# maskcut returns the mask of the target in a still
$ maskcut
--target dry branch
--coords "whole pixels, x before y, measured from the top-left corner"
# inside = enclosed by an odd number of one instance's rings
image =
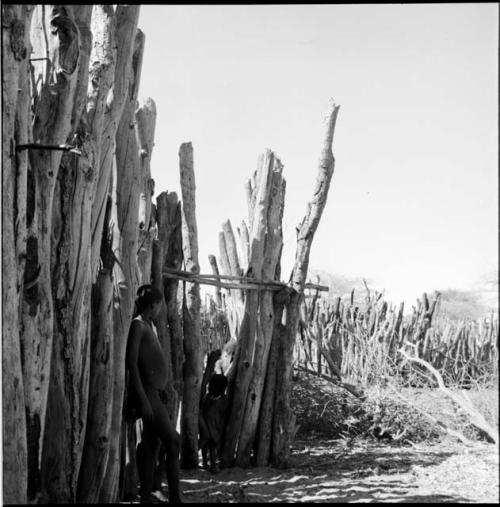
[[[496,444],[498,444],[498,432],[487,422],[482,414],[478,410],[474,408],[470,400],[464,395],[460,396],[449,389],[445,385],[441,374],[431,365],[426,361],[417,357],[409,356],[402,347],[397,351],[404,356],[409,361],[419,364],[428,370],[435,378],[441,391],[461,408],[469,417],[471,424],[478,428],[487,434],[490,439]],[[416,346],[414,351],[417,351]]]

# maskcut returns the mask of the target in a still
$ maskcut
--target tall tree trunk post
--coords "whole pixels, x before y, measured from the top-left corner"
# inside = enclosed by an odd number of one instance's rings
[[[90,260],[91,238],[91,212],[97,180],[96,163],[99,160],[106,98],[114,76],[114,14],[111,6],[94,6],[92,13],[91,27],[95,35],[90,54],[89,88],[78,87],[83,92],[87,92],[86,106],[76,136],[70,135],[69,142],[75,143],[81,152],[81,157],[68,153],[62,157],[53,208],[52,263],[52,281],[54,305],[54,343],[48,404],[46,436],[44,446],[44,464],[53,463],[44,480],[47,491],[54,502],[76,500],[78,478],[86,430],[90,360],[90,326],[91,271]],[[78,122],[79,112],[72,110],[72,122]],[[91,50],[91,40],[87,37],[85,51]],[[78,105],[81,100],[79,96],[74,105]]]
[[[175,192],[162,192],[157,199],[158,237],[163,245],[162,267],[180,270],[182,263],[183,256],[182,241],[182,228],[181,205]],[[174,422],[178,420],[179,404],[183,394],[183,367],[184,361],[183,338],[182,319],[177,297],[179,284],[178,280],[174,278],[168,278],[163,281],[163,287],[167,308],[166,314],[170,336],[170,356],[173,385],[176,393],[173,405],[172,417]]]
[[[116,6],[115,19],[116,63],[112,89],[108,94],[105,111],[104,130],[102,136],[102,145],[100,154],[98,182],[91,216],[92,220],[92,240],[91,263],[93,280],[96,279],[99,268],[100,244],[104,223],[107,199],[110,194],[111,177],[116,149],[116,134],[126,101],[128,97],[130,80],[133,79],[132,72],[139,75],[142,62],[142,53],[136,45],[136,36],[138,20],[140,9],[140,5],[120,5]]]
[[[28,60],[30,56],[29,28],[31,23],[32,7],[23,5],[2,5],[2,179],[2,238],[3,244],[2,267],[2,334],[3,338],[2,361],[3,483],[3,503],[27,503],[28,473],[28,454],[26,432],[26,417],[23,375],[21,361],[19,305],[23,289],[19,271],[20,256],[26,252],[26,202],[27,152],[15,152],[16,145],[28,142],[28,121],[16,127],[16,110],[22,117],[30,102],[29,90],[21,82],[28,82]],[[40,446],[39,435],[33,435],[37,446],[33,450],[37,472]],[[36,425],[34,429],[40,431],[41,422],[39,413],[38,418],[32,420]]]
[[[223,466],[232,466],[235,458],[246,405],[248,389],[253,370],[253,359],[256,340],[262,339],[260,326],[257,326],[257,315],[259,300],[258,290],[248,290],[245,301],[244,314],[238,338],[238,347],[236,369],[236,375],[232,392],[231,413],[225,439],[223,453]],[[250,239],[251,245],[250,249],[248,275],[260,279],[264,260],[265,239],[270,191],[270,183],[272,176],[272,153],[268,150],[265,155],[259,156],[257,182],[254,188],[255,194],[255,202]]]
[[[139,200],[141,185],[139,146],[135,129],[129,127],[134,124],[145,36],[141,31],[137,30],[134,46],[134,54],[132,64],[132,72],[128,88],[128,95],[116,135],[116,173],[112,174],[113,188],[113,196],[115,204],[113,221],[114,225],[113,239],[115,243],[114,251],[118,261],[114,267],[115,290],[114,307],[114,346],[113,399],[110,450],[106,472],[99,498],[100,502],[115,502],[118,497],[120,462],[120,446],[122,422],[122,413],[125,384],[125,357],[126,345],[139,279],[137,259]]]
[[[272,336],[264,387],[260,412],[259,417],[259,423],[257,432],[256,455],[255,463],[257,467],[269,465],[272,445],[274,410],[276,385],[277,365],[283,349],[282,345],[285,328],[282,322],[284,308],[290,296],[290,292],[287,288],[274,294],[273,300],[274,312],[274,327]]]
[[[184,369],[184,388],[181,418],[181,467],[186,468],[198,468],[198,430],[199,404],[202,374],[201,336],[200,315],[200,291],[199,284],[195,282],[185,282],[183,305],[183,323],[185,358]],[[197,274],[199,273],[197,228],[195,210],[195,180],[193,162],[193,152],[191,143],[182,143],[179,153],[180,161],[180,173],[182,196],[182,232],[184,259],[186,271]]]
[[[312,200],[308,203],[306,214],[297,232],[297,247],[294,265],[291,276],[291,285],[294,290],[286,307],[286,321],[284,339],[284,349],[278,365],[274,420],[273,429],[272,462],[274,466],[283,468],[288,465],[289,450],[291,437],[291,425],[292,415],[290,407],[290,388],[293,347],[297,334],[299,319],[299,306],[303,294],[308,268],[311,244],[325,206],[334,169],[334,159],[332,151],[333,136],[339,108],[332,100],[327,118],[325,137],[319,162],[319,167]]]
[[[115,136],[126,99],[132,66],[133,47],[139,10],[139,6],[120,6],[116,8],[110,28],[114,37],[113,57],[115,62],[111,84],[108,88],[103,116],[99,152],[97,181],[95,185],[90,227],[91,244],[90,249],[90,279],[92,283],[91,303],[92,311],[91,322],[91,377],[89,392],[88,424],[83,459],[81,467],[77,495],[78,501],[92,503],[98,501],[101,491],[110,451],[113,398],[114,344],[112,328],[113,323],[112,308],[114,255],[112,251],[113,233],[110,223],[112,204],[111,196],[108,192],[115,149]],[[97,34],[102,30],[103,26],[97,26]]]
[[[154,102],[151,98],[147,98],[139,108],[136,114],[136,126],[139,143],[141,164],[142,186],[140,197],[139,210],[139,243],[138,258],[139,268],[141,275],[141,284],[149,284],[151,281],[151,268],[153,249],[153,241],[156,231],[152,214],[152,197],[154,193],[154,182],[151,177],[150,165],[154,142],[154,137],[156,118],[156,106]],[[162,276],[160,272],[160,279],[162,282]]]
[[[164,289],[164,280],[163,271],[165,264],[166,252],[168,248],[172,229],[167,216],[168,212],[167,195],[164,191],[157,199],[158,239],[154,240],[153,247],[152,284],[164,294],[163,308],[155,322],[158,332],[159,339],[168,364],[167,378],[168,408],[169,415],[173,418],[174,411],[177,404],[177,393],[173,386],[172,352],[171,347],[172,340],[168,320],[167,301]]]
[[[28,193],[26,222],[27,228],[27,242],[25,272],[25,280],[34,282],[24,292],[22,299],[22,330],[23,368],[27,418],[29,461],[28,467],[29,497],[33,497],[39,490],[39,462],[43,444],[49,388],[53,337],[54,309],[52,294],[51,257],[52,209],[62,151],[47,149],[29,149]],[[66,143],[72,124],[73,103],[78,90],[77,79],[79,74],[80,56],[85,50],[80,48],[80,36],[72,6],[37,6],[34,11],[31,26],[31,35],[34,51],[32,58],[40,58],[44,60],[33,60],[32,76],[34,99],[33,141],[45,145],[57,145]]]
[[[274,326],[274,318],[273,295],[272,291],[259,291],[259,306],[258,315],[260,331],[257,336],[253,357],[253,369],[248,391],[246,405],[238,445],[236,464],[240,466],[248,466],[254,446],[268,359]],[[270,194],[266,220],[266,231],[261,279],[273,281],[281,252],[283,239],[282,234],[282,220],[284,208],[285,182],[282,177],[283,166],[278,158],[271,152],[265,160],[271,166],[272,176],[270,183]]]
[[[109,455],[109,444],[111,425],[111,412],[113,388],[113,364],[112,359],[114,355],[113,324],[112,306],[113,302],[113,278],[112,274],[115,258],[112,249],[112,231],[106,226],[103,232],[103,239],[101,249],[101,255],[102,265],[97,280],[92,287],[91,336],[90,380],[87,425],[84,448],[77,492],[77,501],[83,503],[97,503]],[[108,202],[105,224],[109,224],[109,216],[111,212],[111,197]]]

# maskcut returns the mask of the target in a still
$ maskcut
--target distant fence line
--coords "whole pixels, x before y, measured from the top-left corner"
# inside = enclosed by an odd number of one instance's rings
[[[344,380],[365,385],[376,380],[380,380],[381,375],[406,374],[407,367],[397,350],[409,343],[415,346],[419,356],[440,371],[447,382],[468,386],[487,372],[494,373],[498,371],[498,317],[484,318],[478,321],[466,320],[457,321],[439,314],[436,310],[439,293],[429,302],[426,293],[410,315],[403,316],[404,305],[389,305],[378,292],[373,296],[369,293],[363,304],[355,305],[353,295],[344,302],[339,296],[333,302],[319,297],[318,284],[308,284],[317,293],[305,298],[294,353],[295,365],[319,375],[334,375],[336,371]],[[215,304],[212,298],[208,298],[204,310],[204,325],[203,330],[205,351],[221,348],[230,336],[224,309]],[[234,277],[244,281],[246,277]]]

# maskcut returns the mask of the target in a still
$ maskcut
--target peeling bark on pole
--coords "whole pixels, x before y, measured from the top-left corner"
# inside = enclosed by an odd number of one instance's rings
[[[282,319],[285,302],[289,296],[287,291],[281,291],[274,295],[273,301],[274,309],[274,326],[267,368],[260,412],[256,446],[256,453],[255,462],[256,466],[268,466],[270,459],[270,455],[272,443],[272,436],[274,412],[277,366],[279,358],[283,349],[282,345],[284,332],[285,329],[282,323]]]
[[[114,347],[113,400],[110,451],[106,473],[100,495],[99,502],[116,502],[118,495],[120,460],[120,439],[122,423],[122,412],[125,381],[125,359],[126,343],[139,281],[137,262],[138,229],[137,224],[141,177],[138,169],[140,165],[139,148],[135,129],[129,127],[134,123],[142,57],[145,39],[141,31],[137,30],[134,49],[133,70],[129,83],[127,99],[116,135],[116,172],[113,176],[113,195],[116,206],[113,219],[114,229],[114,252],[118,260],[114,268],[115,285],[114,314]]]
[[[293,348],[298,329],[299,317],[299,307],[302,296],[307,275],[310,251],[313,238],[326,203],[329,188],[334,169],[334,159],[332,151],[333,136],[339,107],[332,100],[326,123],[326,132],[319,163],[319,167],[312,200],[307,204],[307,211],[297,233],[297,247],[294,266],[291,276],[291,283],[294,290],[286,307],[286,321],[283,354],[278,365],[275,412],[273,426],[272,462],[275,467],[287,467],[291,434],[290,422],[292,418],[290,407],[290,385]]]
[[[92,12],[91,26],[94,37],[90,59],[89,81],[90,85],[87,94],[87,105],[74,141],[82,153],[80,157],[70,153],[64,154],[59,171],[58,201],[54,201],[54,217],[58,218],[54,225],[52,258],[54,305],[54,343],[50,390],[46,437],[44,449],[44,463],[56,463],[45,478],[45,484],[53,501],[75,501],[76,491],[86,428],[90,361],[90,313],[91,279],[90,253],[91,249],[91,213],[97,181],[96,165],[99,159],[106,97],[111,86],[114,73],[113,11],[111,6],[95,6]],[[61,432],[61,422],[66,430]],[[90,45],[84,49],[90,52]],[[72,117],[76,122],[77,118],[73,113]]]
[[[112,250],[112,231],[106,228],[104,232],[101,247],[102,268],[99,273],[96,283],[92,286],[90,375],[88,407],[86,432],[77,492],[77,502],[82,503],[97,503],[109,455],[109,444],[111,427],[113,383],[113,362],[114,350],[112,310],[113,298],[113,278],[112,273],[115,259]],[[109,218],[111,211],[111,201],[109,197],[105,222],[109,222]]]
[[[166,389],[168,401],[168,409],[169,415],[173,415],[176,404],[176,393],[173,388],[173,372],[171,366],[171,339],[170,330],[168,324],[167,308],[166,301],[163,299],[161,311],[154,322],[162,349],[169,367],[166,373]],[[152,272],[152,284],[163,293],[163,274],[162,274],[165,255],[164,254],[164,245],[158,240],[154,240],[153,247],[153,261]]]
[[[92,210],[92,244],[91,261],[93,281],[97,277],[99,265],[100,241],[102,235],[104,215],[106,208],[107,197],[110,192],[111,176],[116,147],[116,134],[129,91],[129,86],[134,62],[135,74],[139,73],[142,61],[142,52],[135,42],[140,5],[118,5],[115,14],[115,26],[116,56],[115,74],[112,87],[108,94],[105,112],[104,130],[102,136],[102,144],[99,163],[99,173],[95,198]]]
[[[28,121],[16,128],[16,110],[22,115],[29,104],[29,91],[21,83],[28,78],[27,66],[30,50],[29,35],[32,7],[21,5],[2,5],[2,184],[2,238],[3,244],[2,267],[2,375],[3,481],[3,503],[27,503],[28,467],[28,454],[26,436],[26,419],[23,377],[21,363],[19,305],[23,288],[19,278],[19,257],[26,249],[25,219],[26,203],[27,153],[15,155],[15,144],[26,142],[28,135]],[[34,453],[38,470],[38,445]],[[39,429],[40,419],[36,420]]]
[[[154,144],[154,137],[156,118],[156,107],[154,102],[151,98],[147,98],[136,113],[136,126],[140,152],[142,178],[138,220],[139,234],[139,243],[138,258],[139,268],[141,275],[141,284],[148,284],[151,280],[151,268],[153,249],[153,239],[156,233],[151,214],[152,210],[152,198],[154,191],[154,182],[151,177],[150,163]]]
[[[182,232],[181,205],[175,192],[162,192],[157,199],[158,239],[163,243],[163,255],[162,272],[164,267],[175,269],[181,269],[183,255],[182,246]],[[170,349],[173,380],[173,386],[176,392],[176,398],[174,402],[173,420],[177,422],[180,401],[183,394],[183,371],[184,357],[182,320],[177,297],[179,281],[175,279],[168,279],[163,281],[163,289],[167,306],[166,313],[170,335]]]
[[[198,468],[198,428],[199,404],[202,374],[202,369],[200,311],[200,290],[199,283],[185,282],[183,305],[183,323],[185,356],[184,371],[184,388],[181,417],[181,467],[186,468]],[[195,179],[193,163],[193,151],[191,143],[183,143],[179,149],[180,165],[180,175],[182,194],[182,233],[185,270],[194,273],[199,273],[197,228],[195,210]]]
[[[252,375],[254,350],[256,340],[261,339],[261,328],[257,324],[257,314],[259,299],[258,291],[251,290],[246,296],[243,320],[238,338],[238,361],[236,367],[236,374],[232,394],[230,422],[227,428],[223,452],[223,460],[224,466],[232,466],[236,453],[246,405],[248,388]],[[267,214],[270,192],[270,183],[272,175],[272,167],[273,155],[269,150],[258,158],[258,167],[257,184],[255,188],[255,212],[252,222],[252,227],[250,237],[251,242],[248,275],[260,279],[264,260],[264,254]]]
[[[22,299],[22,322],[23,370],[25,378],[25,390],[29,447],[29,497],[35,495],[39,489],[39,461],[45,427],[53,337],[54,311],[52,296],[51,259],[52,207],[62,152],[38,149],[29,149],[30,168],[28,172],[27,226],[27,245],[24,277],[28,283]],[[77,80],[81,54],[79,30],[76,24],[72,6],[37,6],[34,11],[31,26],[32,41],[43,40],[43,45],[34,44],[34,49],[43,53],[28,56],[46,58],[41,65],[33,62],[32,80],[38,85],[33,87],[34,99],[33,141],[43,144],[64,144],[72,128],[73,103],[78,89]]]
[[[236,340],[239,333],[241,323],[241,319],[237,310],[236,302],[232,295],[238,291],[229,289],[222,289],[222,293],[224,296],[224,300],[231,338]],[[231,265],[229,260],[228,249],[224,232],[219,232],[219,263],[222,276],[223,275],[236,275],[231,270]]]
[[[110,28],[114,38],[113,55],[115,62],[111,84],[106,93],[106,101],[104,111],[103,127],[100,140],[99,159],[95,162],[99,169],[91,213],[91,244],[90,259],[91,279],[94,283],[92,295],[92,308],[98,308],[109,301],[109,284],[114,285],[114,280],[109,271],[113,266],[106,266],[112,255],[104,238],[109,237],[109,213],[107,205],[111,203],[111,197],[108,192],[116,144],[115,138],[119,122],[129,90],[129,83],[131,79],[133,52],[139,10],[139,6],[124,6],[118,5],[114,14],[114,22]],[[82,466],[78,494],[80,501],[89,502],[97,502],[100,496],[107,466],[112,438],[111,421],[113,406],[113,383],[106,393],[99,391],[100,383],[96,381],[94,385],[96,389],[95,393],[91,386],[89,397],[90,404],[96,404],[95,408],[89,407],[89,433],[87,441],[89,458]],[[92,354],[96,359],[94,367],[108,376],[103,381],[104,386],[113,381],[114,364],[113,339],[108,352],[110,356],[105,366],[100,363],[98,351],[105,336],[101,333],[93,336]],[[106,329],[112,324],[112,306],[108,306],[106,314],[102,313],[102,327]],[[102,400],[105,410],[94,420],[91,414],[98,411]],[[95,449],[92,435],[98,435],[99,446]],[[91,462],[95,455],[99,464],[96,468]],[[98,260],[102,263],[98,272]],[[104,225],[107,232],[103,235]],[[99,331],[94,326],[94,333]],[[104,239],[101,246],[101,235]]]
[[[243,219],[239,228],[237,228],[239,239],[238,246],[239,244],[239,251],[240,265],[243,273],[247,273],[246,272],[248,268],[249,248],[249,233],[248,228],[246,223]]]
[[[152,284],[164,294],[165,299],[163,308],[158,317],[156,324],[160,341],[168,364],[166,389],[168,393],[168,413],[174,420],[174,414],[176,410],[178,399],[177,393],[173,387],[174,381],[172,362],[172,338],[168,320],[167,299],[164,288],[165,284],[163,274],[170,237],[173,231],[172,225],[169,221],[168,212],[167,192],[163,192],[157,199],[158,234],[158,238],[153,241],[153,247]]]
[[[226,220],[222,225],[223,231],[225,249],[227,256],[228,267],[224,267],[229,271],[226,274],[234,276],[241,276],[242,274],[238,257],[236,241],[230,220]],[[235,339],[238,335],[242,320],[244,311],[244,303],[245,299],[243,290],[233,289],[227,292],[228,296],[226,300],[230,303],[231,312],[230,321],[234,330],[234,335],[232,335]],[[221,252],[221,257],[223,257],[223,252]]]

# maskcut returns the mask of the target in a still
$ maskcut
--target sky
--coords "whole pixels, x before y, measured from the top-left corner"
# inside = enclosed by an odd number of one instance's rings
[[[236,5],[230,6],[142,5],[138,24],[146,38],[139,97],[152,97],[158,109],[151,165],[157,196],[161,191],[180,192],[178,147],[189,140],[193,143],[200,270],[210,274],[208,254],[218,255],[218,234],[227,218],[236,227],[247,214],[244,183],[256,168],[258,155],[268,147],[283,161],[286,186],[282,280],[288,280],[295,253],[295,226],[301,222],[313,193],[329,100],[333,99],[340,107],[333,144],[335,167],[328,200],[311,247],[310,267],[346,276],[365,277],[395,302],[412,302],[424,292],[449,288],[470,289],[486,279],[498,279],[498,4],[468,4],[372,5]]]

